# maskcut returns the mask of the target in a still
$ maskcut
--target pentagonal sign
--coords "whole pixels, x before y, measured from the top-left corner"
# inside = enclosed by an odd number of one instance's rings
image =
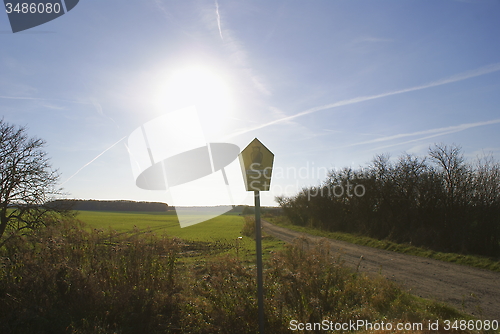
[[[248,191],[269,191],[272,172],[272,168],[274,159],[274,154],[256,138],[239,154],[240,164],[242,171],[246,189]]]

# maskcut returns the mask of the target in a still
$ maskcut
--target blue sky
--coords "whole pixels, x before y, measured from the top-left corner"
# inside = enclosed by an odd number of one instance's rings
[[[161,1],[82,0],[73,10],[57,19],[29,30],[12,34],[6,14],[0,14],[0,114],[6,122],[28,126],[30,134],[44,139],[54,167],[59,169],[64,190],[73,198],[166,201],[164,192],[136,188],[126,144],[128,136],[143,124],[175,110],[195,104],[207,142],[231,142],[243,149],[256,136],[275,154],[275,174],[270,192],[263,194],[263,205],[275,205],[273,198],[287,189],[289,196],[305,185],[315,185],[322,180],[326,169],[364,166],[378,153],[390,153],[394,158],[404,152],[424,155],[433,143],[459,144],[471,160],[483,151],[500,158],[500,3],[496,1],[310,1],[297,0],[275,1]],[[175,205],[205,205],[204,196],[188,198]],[[252,204],[249,196],[243,202]]]

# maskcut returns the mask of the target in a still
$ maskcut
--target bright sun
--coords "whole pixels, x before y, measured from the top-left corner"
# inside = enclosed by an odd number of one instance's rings
[[[195,106],[201,121],[207,134],[219,136],[224,127],[227,123],[230,112],[230,93],[227,85],[221,77],[214,72],[202,67],[196,66],[176,70],[172,72],[163,91],[164,105],[168,106],[168,109],[177,108],[183,108],[189,106]]]

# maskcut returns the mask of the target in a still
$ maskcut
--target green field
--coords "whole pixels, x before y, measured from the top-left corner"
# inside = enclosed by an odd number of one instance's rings
[[[255,255],[255,241],[251,238],[242,235],[241,233],[244,221],[243,217],[237,214],[225,214],[201,223],[187,227],[181,228],[177,219],[175,212],[117,212],[95,211],[78,211],[77,218],[85,223],[89,228],[107,231],[113,230],[119,233],[137,234],[148,233],[148,235],[154,234],[160,236],[165,235],[182,239],[188,241],[209,243],[213,245],[218,245],[227,250],[223,253],[232,253],[247,257],[247,261],[251,261],[251,257]],[[267,236],[263,238],[263,254],[266,259],[269,252],[279,250],[284,246],[283,242],[271,237]]]
[[[93,228],[100,229],[107,229],[111,228],[119,232],[130,232],[136,229],[143,231],[150,231],[161,234],[166,234],[184,239],[207,241],[216,238],[238,238],[243,221],[241,217],[232,215],[224,215],[199,224],[183,228],[181,228],[174,212],[116,212],[94,211],[79,211],[77,218],[81,220]]]

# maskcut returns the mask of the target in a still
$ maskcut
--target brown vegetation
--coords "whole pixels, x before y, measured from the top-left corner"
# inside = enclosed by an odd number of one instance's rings
[[[191,261],[180,263],[183,244],[179,240],[135,232],[133,236],[97,230],[89,232],[76,222],[60,222],[47,229],[41,229],[33,235],[15,239],[0,250],[0,332],[5,333],[235,333],[255,333],[257,329],[257,317],[255,269],[232,256],[209,257],[195,263]],[[307,252],[299,243],[273,255],[266,265],[264,276],[265,294],[266,329],[272,333],[289,333],[289,322],[293,319],[303,322],[313,322],[327,319],[336,322],[360,319],[376,322],[382,320],[417,321],[458,317],[459,313],[434,303],[422,303],[382,278],[373,280],[345,268],[340,258],[323,247]]]

